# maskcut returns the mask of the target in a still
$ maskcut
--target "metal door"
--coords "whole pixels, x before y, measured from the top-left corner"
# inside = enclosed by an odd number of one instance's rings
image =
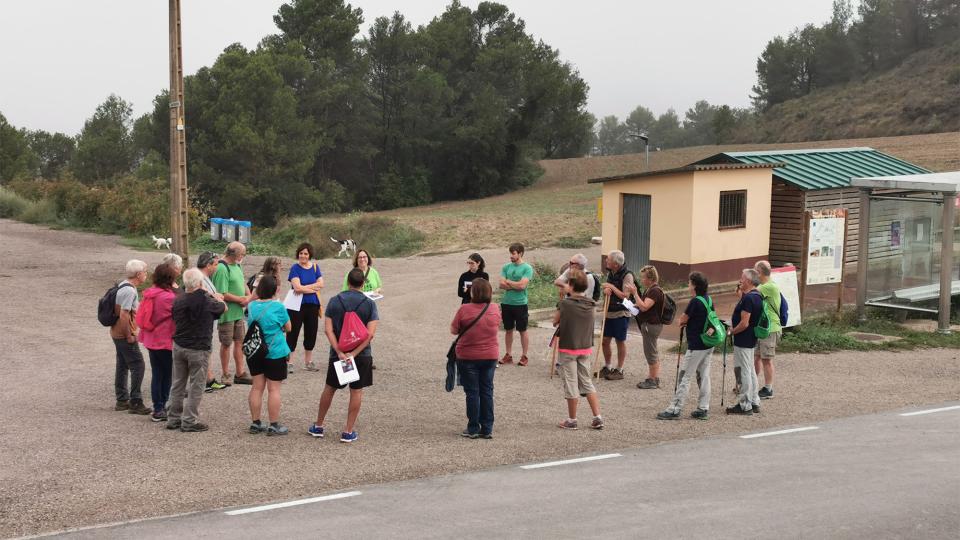
[[[651,220],[651,197],[647,195],[639,195],[623,194],[622,239],[622,249],[624,253],[627,267],[634,271],[649,263],[650,226]]]

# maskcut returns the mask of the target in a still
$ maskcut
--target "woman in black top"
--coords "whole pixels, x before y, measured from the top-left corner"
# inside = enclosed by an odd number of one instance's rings
[[[482,278],[489,281],[489,275],[484,271],[485,263],[482,257],[478,253],[474,253],[469,256],[467,261],[468,271],[463,273],[458,279],[457,288],[457,293],[460,298],[462,304],[470,303],[470,287],[473,280],[478,278]]]

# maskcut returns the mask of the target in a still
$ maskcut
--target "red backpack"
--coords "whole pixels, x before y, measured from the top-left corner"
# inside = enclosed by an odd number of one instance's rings
[[[337,296],[344,310],[343,320],[340,333],[338,340],[338,346],[341,351],[348,353],[356,349],[358,345],[367,339],[369,335],[367,328],[355,311],[347,311],[341,297]],[[363,305],[363,301],[356,307],[358,308]],[[365,297],[364,301],[368,300]]]

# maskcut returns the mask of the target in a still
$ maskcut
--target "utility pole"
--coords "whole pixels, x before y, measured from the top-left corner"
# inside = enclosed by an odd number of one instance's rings
[[[189,257],[188,220],[188,199],[186,175],[186,151],[184,117],[182,42],[180,11],[180,0],[169,0],[169,35],[170,69],[169,109],[170,113],[170,225],[173,242],[172,251],[183,256],[185,263]]]

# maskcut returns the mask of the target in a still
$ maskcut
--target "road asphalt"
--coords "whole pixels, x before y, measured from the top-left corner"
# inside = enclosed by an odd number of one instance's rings
[[[362,486],[336,492],[315,494],[322,500],[277,501],[279,509],[266,506],[238,507],[58,533],[63,538],[352,538],[628,538],[651,537],[694,538],[958,538],[960,525],[960,401],[752,432],[728,434],[592,455],[570,457],[590,460],[563,464],[537,463],[497,467],[470,473]]]

